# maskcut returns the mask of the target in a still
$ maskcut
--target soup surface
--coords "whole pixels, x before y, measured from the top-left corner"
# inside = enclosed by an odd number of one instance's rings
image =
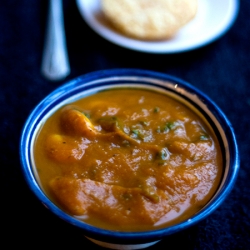
[[[214,194],[220,182],[222,171],[222,158],[220,148],[215,136],[204,121],[193,111],[171,97],[148,90],[134,89],[114,89],[100,92],[84,98],[60,108],[45,121],[36,138],[34,148],[34,159],[38,177],[43,188],[47,194],[57,205],[70,214],[94,226],[121,231],[136,231],[153,229],[179,222],[193,215],[203,207]]]

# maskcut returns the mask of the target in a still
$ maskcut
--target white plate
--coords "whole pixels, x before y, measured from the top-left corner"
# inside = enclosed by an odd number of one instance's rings
[[[105,20],[101,10],[101,0],[76,0],[80,12],[84,20],[93,30],[106,39],[118,45],[129,49],[151,53],[176,53],[191,50],[205,45],[213,41],[221,36],[230,28],[237,16],[239,8],[239,0],[198,0],[198,10],[195,18],[179,31],[174,38],[162,41],[145,41],[133,39],[125,36],[111,28]]]

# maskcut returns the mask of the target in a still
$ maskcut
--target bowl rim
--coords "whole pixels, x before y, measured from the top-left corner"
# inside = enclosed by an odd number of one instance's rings
[[[112,69],[95,71],[82,75],[71,80],[58,87],[43,99],[30,113],[23,127],[20,140],[19,151],[22,172],[29,187],[38,199],[53,213],[65,221],[83,230],[85,235],[100,240],[104,240],[110,242],[123,241],[127,244],[134,241],[145,242],[154,241],[189,227],[204,219],[218,208],[230,193],[235,183],[239,170],[240,162],[238,148],[234,131],[230,122],[221,109],[204,93],[190,83],[179,78],[171,75],[154,71],[141,69],[126,68],[124,69]],[[67,214],[51,202],[48,197],[43,193],[36,180],[32,170],[31,159],[29,152],[29,148],[34,124],[40,123],[36,116],[42,110],[45,114],[49,109],[47,106],[51,101],[61,97],[69,97],[74,89],[78,91],[79,86],[86,89],[91,89],[95,85],[91,85],[92,81],[97,81],[101,85],[106,85],[105,80],[109,79],[110,81],[119,83],[121,77],[124,81],[127,77],[136,83],[139,78],[143,80],[154,81],[153,85],[162,82],[163,87],[167,88],[166,83],[172,86],[172,90],[176,92],[176,83],[180,89],[178,95],[182,95],[181,91],[184,89],[187,93],[197,96],[208,108],[216,118],[223,128],[228,144],[228,148],[224,149],[229,151],[230,164],[226,180],[219,193],[212,203],[207,206],[205,210],[202,210],[194,215],[189,219],[169,227],[142,232],[122,232],[98,228],[80,221]],[[183,98],[186,98],[183,93]]]

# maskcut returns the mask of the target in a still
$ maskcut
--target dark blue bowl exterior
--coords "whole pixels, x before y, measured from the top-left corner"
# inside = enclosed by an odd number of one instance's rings
[[[219,107],[206,95],[190,84],[182,80],[172,76],[152,71],[137,69],[113,69],[94,72],[80,76],[63,85],[54,91],[38,104],[37,106],[29,116],[24,126],[21,137],[20,144],[20,155],[22,170],[26,181],[29,187],[40,201],[53,213],[69,223],[82,229],[85,235],[98,240],[116,243],[126,243],[124,244],[147,242],[158,240],[166,236],[187,228],[205,218],[213,212],[226,198],[232,189],[236,179],[239,168],[239,157],[238,148],[234,132],[231,124]],[[58,104],[74,95],[83,91],[90,91],[93,87],[112,86],[115,84],[123,85],[128,83],[135,84],[145,84],[166,89],[167,87],[170,92],[176,93],[173,86],[178,85],[178,88],[183,89],[187,92],[198,97],[202,102],[210,111],[217,120],[225,134],[228,144],[227,149],[229,153],[229,164],[228,173],[223,185],[216,196],[208,206],[188,220],[172,226],[161,229],[144,232],[119,232],[106,230],[94,227],[79,221],[66,213],[53,204],[43,192],[35,178],[31,162],[31,151],[32,137],[39,123],[47,113],[49,111]],[[217,135],[222,146],[222,150],[226,150],[220,137],[220,133],[214,123],[206,113],[194,102],[187,96],[179,92],[178,95],[189,102],[204,114],[211,124]],[[169,89],[169,84],[173,87]]]

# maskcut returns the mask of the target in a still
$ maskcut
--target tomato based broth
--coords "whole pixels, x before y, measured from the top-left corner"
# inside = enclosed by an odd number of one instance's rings
[[[121,231],[133,231],[150,230],[179,222],[193,215],[203,207],[211,198],[216,191],[221,180],[223,161],[219,144],[214,134],[204,121],[193,111],[178,101],[166,95],[148,90],[136,89],[115,89],[100,92],[76,101],[61,108],[51,115],[44,123],[37,136],[34,146],[34,159],[37,172],[41,185],[47,194],[57,205],[70,214],[90,224],[98,227]]]

